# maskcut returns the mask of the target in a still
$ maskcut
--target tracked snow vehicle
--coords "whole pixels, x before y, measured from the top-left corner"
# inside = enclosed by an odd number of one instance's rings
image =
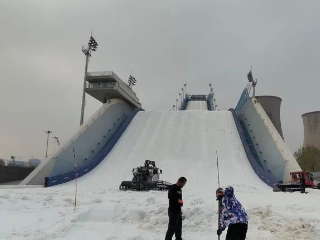
[[[298,171],[296,172],[290,172],[291,179],[290,182],[284,183],[279,183],[274,185],[274,187],[273,191],[276,192],[281,192],[279,191],[286,192],[290,192],[299,191],[304,192],[306,187],[307,188],[320,189],[320,173],[316,172]]]
[[[146,160],[144,166],[137,167],[132,170],[133,176],[133,177],[132,181],[122,181],[122,182],[119,188],[121,190],[126,190],[143,191],[154,190],[163,191],[168,190],[169,186],[173,185],[172,184],[168,182],[160,180],[160,174],[162,174],[162,170],[157,167],[154,161]]]

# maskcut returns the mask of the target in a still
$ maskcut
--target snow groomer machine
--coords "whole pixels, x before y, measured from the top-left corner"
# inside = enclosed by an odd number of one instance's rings
[[[122,182],[119,188],[121,190],[145,191],[154,190],[161,191],[165,191],[169,189],[169,188],[172,184],[168,182],[160,180],[160,174],[162,174],[162,170],[157,167],[155,163],[155,161],[146,160],[144,166],[140,166],[132,170],[133,177],[132,181],[122,181]]]

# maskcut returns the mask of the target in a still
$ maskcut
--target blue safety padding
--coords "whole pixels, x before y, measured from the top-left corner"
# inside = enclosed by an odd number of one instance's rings
[[[48,187],[60,184],[65,183],[74,179],[82,176],[90,171],[96,167],[100,162],[106,158],[106,157],[110,152],[130,123],[139,110],[135,110],[133,113],[129,114],[117,128],[116,130],[109,139],[106,143],[97,154],[93,157],[89,163],[84,166],[78,167],[73,170],[66,173],[54,176],[46,177],[45,180],[45,186]]]
[[[235,108],[235,113],[238,114],[241,109],[248,100],[250,100],[249,92],[247,86],[243,91],[239,100]]]
[[[260,179],[268,185],[272,187],[273,187],[276,182],[277,184],[277,181],[273,174],[269,170],[265,168],[261,162],[258,154],[255,148],[255,146],[250,136],[250,135],[245,126],[237,116],[236,111],[233,109],[229,109],[229,110],[232,114],[243,146],[246,153],[248,159],[253,169]]]

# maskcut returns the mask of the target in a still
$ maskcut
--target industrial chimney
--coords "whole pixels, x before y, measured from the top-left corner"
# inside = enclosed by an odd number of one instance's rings
[[[272,122],[275,127],[278,131],[281,137],[284,139],[281,124],[280,109],[282,100],[280,97],[274,96],[256,96],[256,98],[258,101],[262,106]]]
[[[303,114],[302,116],[304,127],[304,147],[315,147],[319,149],[320,151],[320,111],[313,111],[315,112],[311,112]]]

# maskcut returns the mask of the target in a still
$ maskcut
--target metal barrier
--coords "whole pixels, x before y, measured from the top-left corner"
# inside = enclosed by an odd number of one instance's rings
[[[207,108],[209,111],[213,111],[217,109],[216,108],[215,102],[213,96],[213,94],[205,95],[190,95],[186,94],[186,95],[182,101],[180,106],[179,109],[180,110],[186,110],[187,106],[190,101],[205,101],[207,104]]]
[[[215,93],[209,93],[207,97],[207,102],[208,110],[210,111],[214,111],[216,110],[216,106],[217,106],[215,101],[214,94]]]
[[[86,82],[86,88],[92,89],[99,88],[114,88],[114,87],[116,83],[117,82],[100,82],[94,83]]]
[[[186,110],[187,105],[188,103],[188,99],[185,97],[182,102],[180,106],[179,110]]]

